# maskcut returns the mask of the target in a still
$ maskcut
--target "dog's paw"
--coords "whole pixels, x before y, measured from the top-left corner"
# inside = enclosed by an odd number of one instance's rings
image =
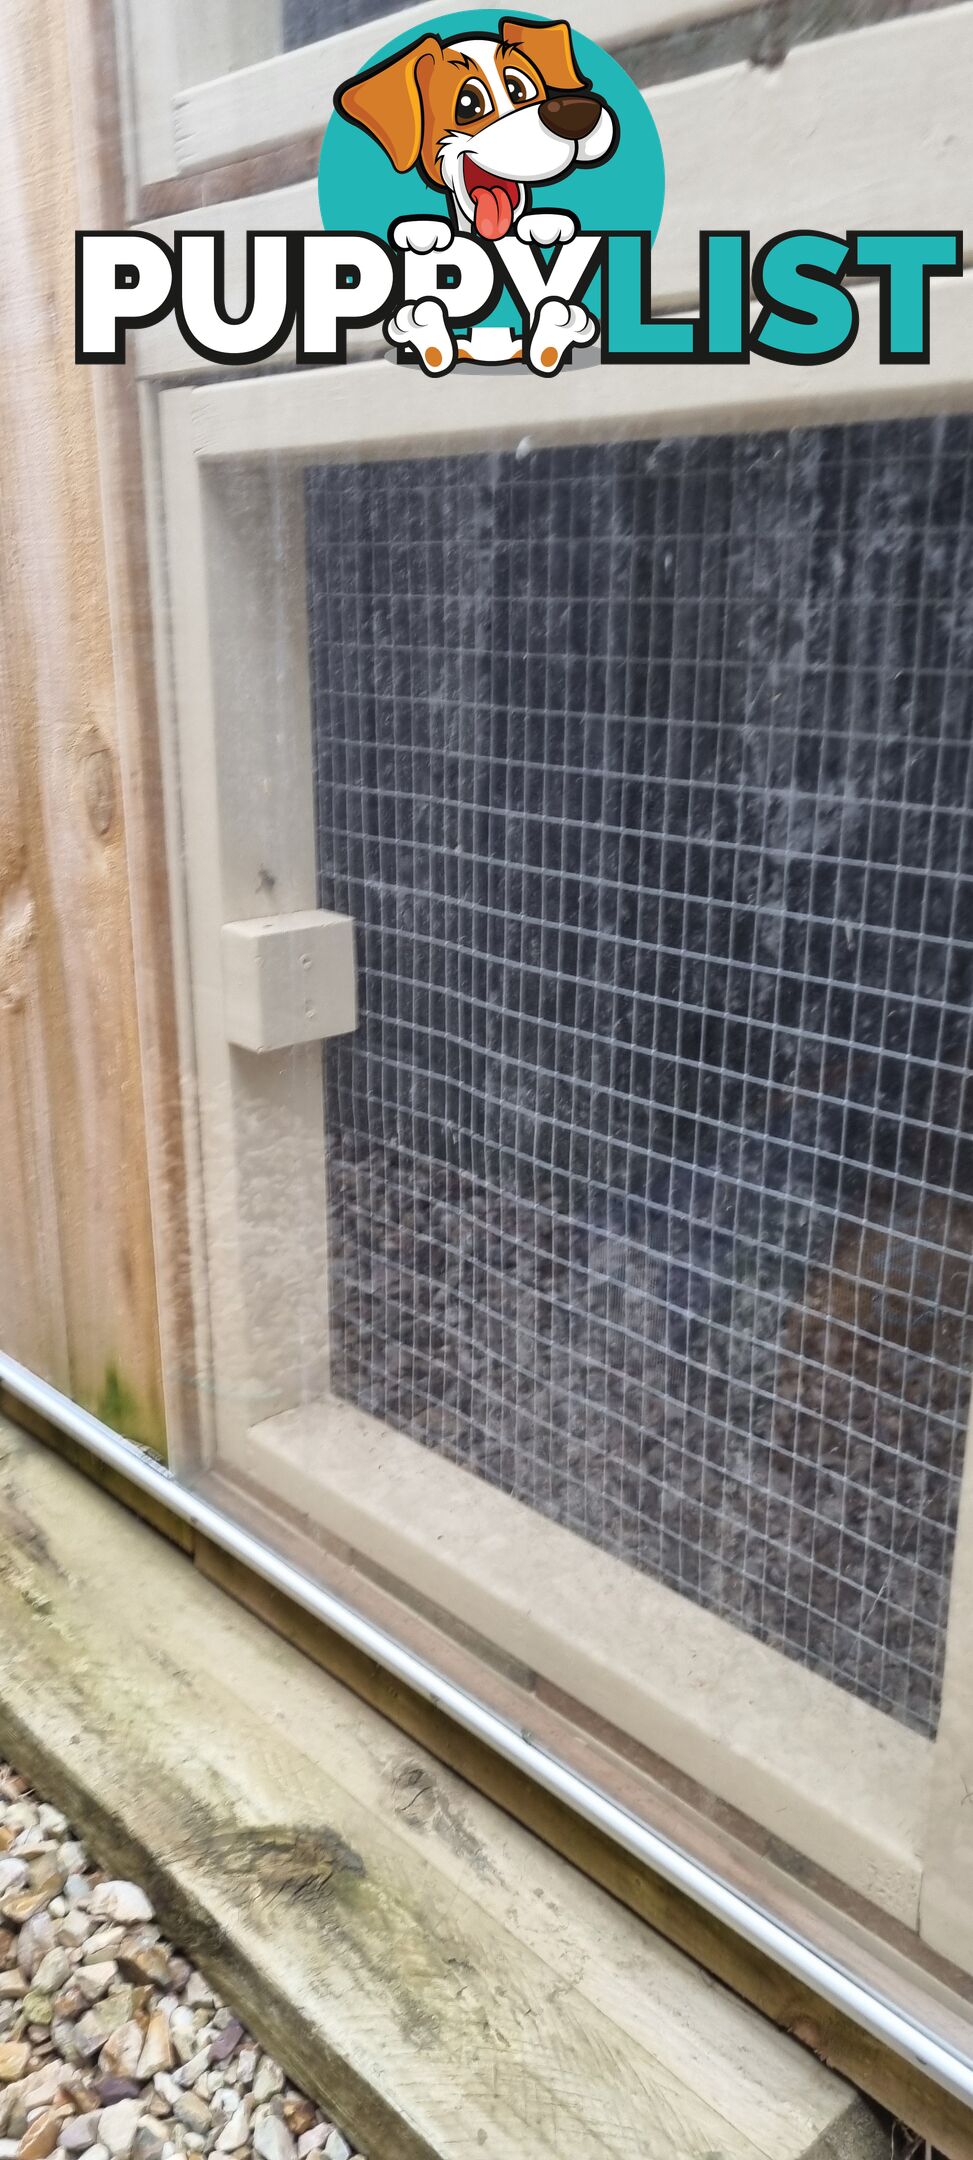
[[[439,375],[448,371],[455,363],[457,355],[455,340],[444,309],[440,301],[431,296],[411,304],[403,304],[386,324],[386,335],[394,344],[414,346],[424,371],[431,375]]]
[[[444,250],[449,247],[455,236],[453,230],[448,221],[431,217],[415,217],[398,220],[392,227],[391,237],[394,246],[401,251],[425,254]]]
[[[578,223],[571,213],[559,210],[525,212],[518,221],[515,228],[517,238],[529,244],[534,244],[544,247],[554,247],[572,239],[578,231]]]
[[[549,297],[540,304],[532,326],[527,356],[531,369],[543,375],[553,375],[557,372],[572,349],[590,344],[597,335],[597,321],[582,304]]]

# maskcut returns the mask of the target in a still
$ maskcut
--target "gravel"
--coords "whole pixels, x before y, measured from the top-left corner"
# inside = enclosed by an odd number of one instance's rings
[[[61,1813],[38,1799],[14,1768],[0,1762],[0,2160],[191,2160],[210,2153],[257,2160],[363,2160],[341,2130],[292,2085],[199,1971],[161,1936],[150,1901],[139,1884],[108,1877],[95,1866]]]

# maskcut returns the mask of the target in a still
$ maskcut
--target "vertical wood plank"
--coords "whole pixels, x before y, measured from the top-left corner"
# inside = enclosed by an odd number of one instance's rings
[[[69,1386],[76,1397],[131,1435],[161,1446],[163,1429],[159,1347],[110,610],[92,377],[73,360],[73,232],[80,219],[72,136],[72,95],[64,0],[9,0],[0,15],[0,541],[4,566],[4,693],[7,754],[17,778],[13,861],[31,908],[38,1022],[19,1090],[35,1085],[42,1040],[46,1093],[32,1107],[50,1125],[51,1180],[28,1126],[11,1145],[26,1159],[4,1235],[26,1251],[24,1281],[36,1235],[33,1194],[54,1182]],[[56,1316],[59,1292],[48,1238],[29,1296],[38,1313]],[[17,1324],[13,1312],[0,1309],[0,1333]]]
[[[26,846],[13,723],[13,690],[4,663],[5,645],[0,636],[0,1192],[4,1196],[0,1236],[0,1341],[10,1354],[64,1386],[68,1378],[67,1342],[58,1239],[56,1184],[46,1111],[48,1086],[40,997],[36,910]]]
[[[158,557],[166,551],[159,518],[156,402],[139,392],[134,365],[89,371],[98,429],[102,520],[110,596],[118,750],[125,824],[158,1307],[166,1430],[170,1460],[185,1463],[196,1458],[209,1407],[209,1354],[205,1292],[193,1276],[189,1219],[198,1152],[193,1089],[194,1051],[177,995],[180,914],[169,887],[165,761],[172,755],[167,604]],[[131,145],[125,131],[119,70],[123,63],[113,32],[111,0],[62,0],[68,27],[79,204],[85,226],[112,229],[125,223],[126,182],[131,178]]]

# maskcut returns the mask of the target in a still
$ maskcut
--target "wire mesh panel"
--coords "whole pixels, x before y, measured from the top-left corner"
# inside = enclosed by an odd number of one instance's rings
[[[283,0],[283,48],[288,50],[330,37],[345,29],[382,17],[390,11],[386,0]]]
[[[973,422],[964,419],[321,470],[309,476],[311,602],[322,902],[357,918],[362,1022],[326,1056],[335,1391],[924,1732],[934,1730],[973,1338],[973,1147],[970,1135],[973,577]]]

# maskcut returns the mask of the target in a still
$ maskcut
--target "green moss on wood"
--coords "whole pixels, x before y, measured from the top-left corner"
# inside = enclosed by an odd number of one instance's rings
[[[112,1363],[106,1367],[103,1385],[97,1397],[88,1401],[87,1405],[101,1421],[122,1436],[152,1451],[164,1460],[167,1454],[164,1427],[160,1411],[146,1407],[124,1381],[116,1364]]]

